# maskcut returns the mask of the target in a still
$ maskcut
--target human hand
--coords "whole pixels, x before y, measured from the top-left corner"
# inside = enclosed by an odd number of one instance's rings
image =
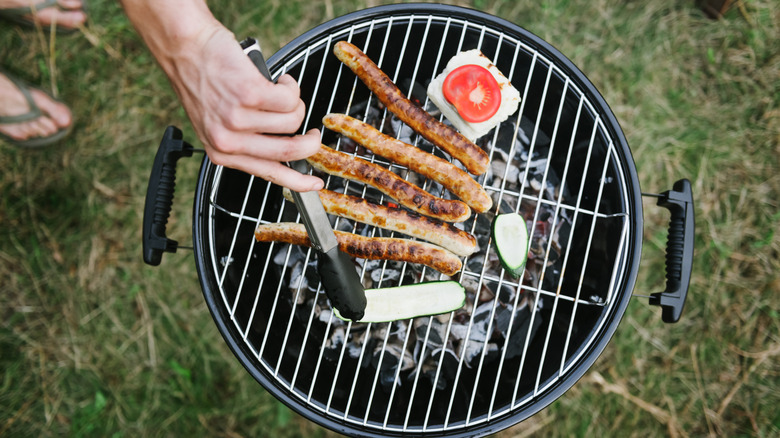
[[[320,132],[315,128],[302,135],[288,136],[298,130],[305,115],[305,104],[300,98],[300,90],[295,80],[289,75],[282,75],[275,84],[264,78],[240,47],[233,34],[221,25],[215,25],[207,32],[202,32],[192,45],[174,55],[166,71],[211,161],[217,164],[241,170],[296,191],[320,190],[324,182],[317,177],[301,174],[281,162],[303,159],[317,152],[320,146]]]

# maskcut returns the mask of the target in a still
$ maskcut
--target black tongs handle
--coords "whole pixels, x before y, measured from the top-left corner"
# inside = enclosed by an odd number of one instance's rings
[[[296,201],[296,205],[307,228],[307,232],[314,247],[318,253],[318,271],[321,283],[332,306],[336,308],[343,317],[357,322],[363,317],[367,303],[363,285],[352,261],[347,255],[338,249],[336,240],[320,202],[318,193],[308,192],[314,197],[308,199],[312,208],[316,205],[321,212],[321,219],[326,221],[327,227],[324,231],[328,233],[319,235],[315,232],[316,224],[310,224],[302,196],[293,192],[293,196]],[[241,46],[258,69],[268,80],[274,82],[268,69],[264,57],[259,49],[248,50],[258,42],[252,38],[248,38],[241,42]],[[304,159],[298,162],[290,162],[291,167],[302,173],[308,171]],[[329,248],[323,248],[323,240],[330,240]]]
[[[253,62],[263,76],[270,81],[276,83],[276,81],[272,78],[269,70],[268,70],[266,62],[260,50],[252,50],[247,52],[247,55]],[[243,50],[246,50],[257,43],[255,39],[250,37],[243,40],[240,44]]]

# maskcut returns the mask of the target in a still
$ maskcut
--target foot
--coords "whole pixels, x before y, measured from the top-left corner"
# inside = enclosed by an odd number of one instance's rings
[[[58,132],[68,128],[72,122],[72,114],[68,107],[62,103],[57,101],[42,91],[30,87],[32,99],[38,106],[42,114],[37,118],[22,122],[7,124],[0,124],[0,132],[17,141],[23,141],[52,136]],[[19,90],[16,84],[0,73],[0,116],[16,116],[24,114],[31,110],[30,106],[25,97]]]
[[[50,26],[53,22],[58,26],[68,29],[75,29],[82,25],[86,22],[87,16],[83,9],[83,4],[81,0],[58,0],[59,7],[55,6],[50,6],[37,11],[26,18],[39,22],[43,27]],[[40,0],[0,0],[0,10],[29,7],[40,2]]]

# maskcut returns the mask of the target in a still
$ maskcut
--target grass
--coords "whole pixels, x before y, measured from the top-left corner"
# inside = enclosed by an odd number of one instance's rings
[[[78,121],[66,143],[39,153],[0,146],[0,316],[0,436],[232,436],[319,437],[336,436],[291,413],[264,390],[239,365],[216,330],[202,297],[190,255],[168,254],[159,268],[143,266],[140,255],[140,226],[146,181],[160,133],[168,123],[192,131],[166,80],[114,1],[91,1],[91,25],[85,33],[51,39],[47,36],[5,25],[0,31],[1,66],[34,84],[54,91],[71,106]],[[780,10],[773,0],[742,0],[717,22],[706,18],[691,1],[622,2],[574,0],[527,2],[474,0],[457,2],[513,20],[556,46],[587,74],[611,105],[631,145],[644,191],[664,191],[683,176],[693,182],[697,213],[695,269],[685,313],[678,325],[663,325],[659,311],[634,298],[610,346],[581,381],[546,410],[497,436],[778,436],[780,432],[780,298],[780,239],[776,231],[780,225]],[[245,1],[220,2],[215,14],[239,36],[258,35],[269,53],[328,18],[385,1]],[[667,213],[645,200],[645,243],[637,294],[662,290]],[[168,234],[185,244],[190,241],[190,208],[198,162],[183,160]]]

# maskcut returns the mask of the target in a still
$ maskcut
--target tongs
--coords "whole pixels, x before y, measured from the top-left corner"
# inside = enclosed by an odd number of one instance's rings
[[[313,248],[318,252],[317,267],[322,286],[331,304],[344,318],[357,321],[363,318],[367,302],[363,286],[354,264],[348,255],[339,250],[337,239],[317,191],[299,192],[291,191],[294,202],[305,227]],[[241,42],[241,47],[262,74],[269,80],[274,82],[268,69],[258,42],[253,38],[248,38]],[[288,163],[290,167],[304,174],[309,173],[309,166],[304,159]]]

